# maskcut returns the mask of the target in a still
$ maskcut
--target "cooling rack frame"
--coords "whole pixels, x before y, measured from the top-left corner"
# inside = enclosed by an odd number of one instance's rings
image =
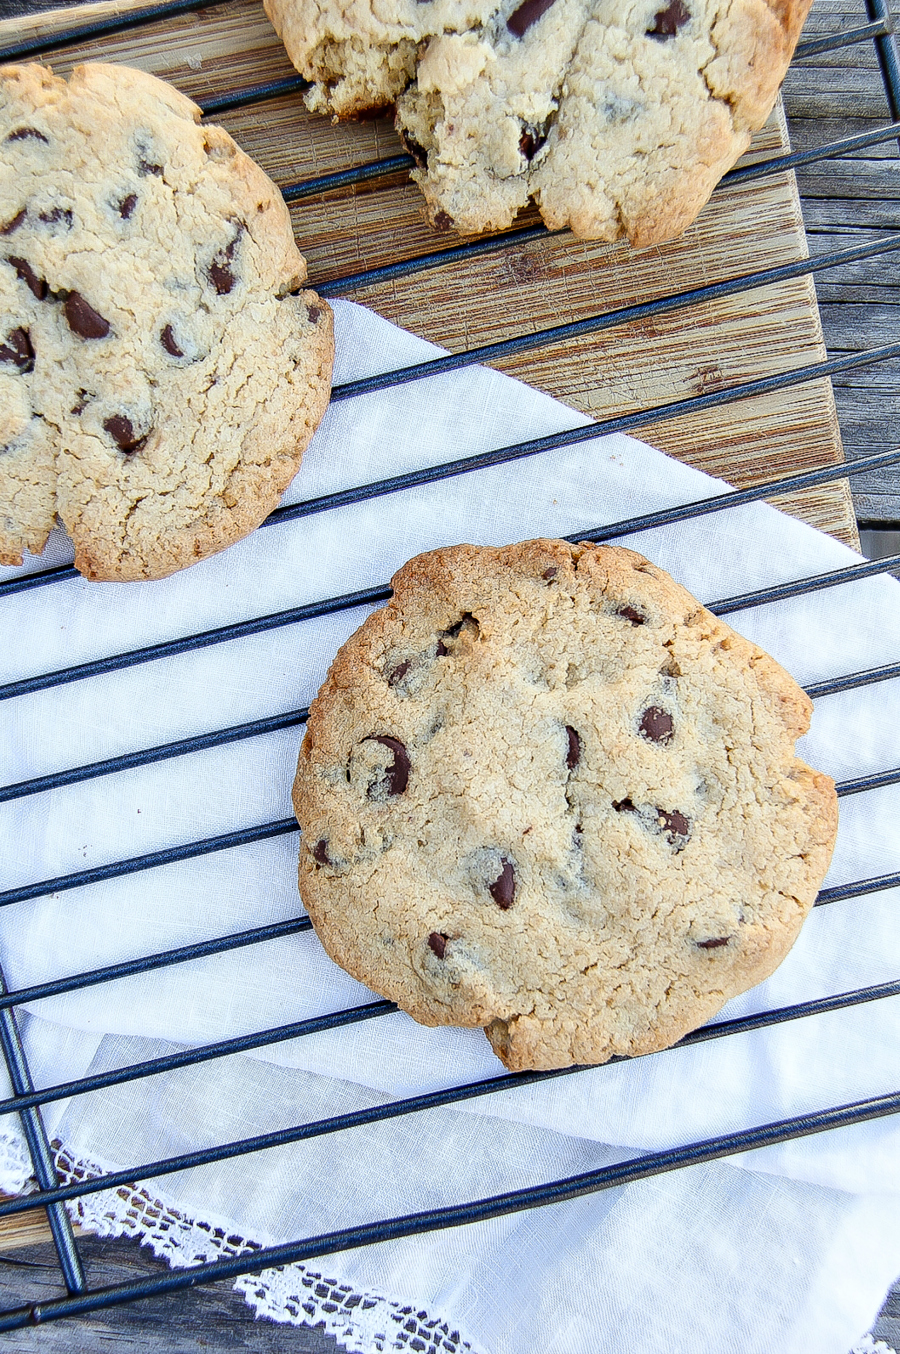
[[[311,924],[302,916],[10,992],[0,968],[0,1041],[14,1093],[0,1103],[0,1114],[20,1116],[37,1184],[36,1192],[0,1202],[0,1218],[45,1208],[67,1297],[0,1312],[0,1331],[12,1330],[373,1243],[538,1207],[693,1164],[900,1112],[900,1091],[633,1158],[569,1179],[252,1251],[171,1273],[97,1289],[90,1289],[65,1203],[105,1189],[161,1177],[176,1170],[489,1094],[586,1070],[509,1074],[179,1156],[60,1185],[40,1108],[63,1098],[390,1013],[395,1005],[379,1001],[36,1090],[21,1039],[15,1009],[27,1002],[300,932]],[[264,525],[277,526],[330,509],[582,441],[900,357],[900,341],[697,396],[277,509]],[[899,234],[719,282],[336,387],[332,398],[340,400],[700,303],[866,259],[888,259],[900,246]],[[755,178],[900,139],[900,62],[887,0],[865,0],[868,24],[799,44],[795,60],[858,43],[874,44],[891,118],[885,126],[812,149],[780,155],[731,171],[729,181]],[[387,600],[386,584],[0,686],[0,702],[26,694],[353,607]],[[308,711],[297,709],[1,787],[1,802],[302,724]],[[577,533],[576,539],[605,540],[900,463],[900,449],[779,478],[722,495]],[[0,906],[299,830],[295,820],[278,820],[1,892]],[[326,296],[344,295],[373,282],[433,269],[549,235],[542,226],[530,226],[491,238],[468,242],[326,282],[317,289]],[[220,4],[226,0],[174,0],[0,50],[0,61],[20,60]],[[900,995],[900,979],[739,1019],[713,1022],[682,1039],[682,1046]],[[706,604],[721,614],[898,568],[900,555]],[[288,203],[396,173],[413,165],[410,156],[397,155],[282,187]],[[204,103],[205,117],[300,90],[305,82],[294,77],[223,94]],[[900,660],[880,667],[808,686],[812,698],[900,676]],[[900,885],[900,871],[821,891],[817,907]],[[58,566],[0,582],[0,596],[62,583],[77,576],[71,566]],[[839,796],[900,782],[900,769],[843,781]]]

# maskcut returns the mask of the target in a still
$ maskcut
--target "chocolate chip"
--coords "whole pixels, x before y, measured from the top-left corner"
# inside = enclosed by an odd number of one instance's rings
[[[571,726],[566,726],[566,731],[568,740],[568,744],[566,762],[567,768],[571,770],[578,765],[581,755],[581,741],[577,732]]]
[[[630,606],[625,606],[617,609],[616,614],[630,622],[632,626],[638,626],[646,623],[646,617]]]
[[[25,282],[35,297],[40,300],[46,299],[49,290],[47,282],[43,279],[38,277],[28,262],[21,258],[10,256],[7,261],[13,266],[19,279]]]
[[[412,158],[419,169],[427,169],[427,153],[423,147],[404,131],[400,131],[399,138],[404,149]]]
[[[311,324],[316,324],[320,318],[321,314],[321,309],[317,306],[313,305],[307,307],[308,317]]]
[[[236,232],[230,243],[215,255],[208,269],[208,275],[218,295],[228,294],[234,287],[236,279],[231,266],[237,246],[244,229],[243,224],[237,223]]]
[[[108,321],[93,308],[79,292],[71,291],[64,304],[64,313],[69,326],[74,333],[85,339],[98,339],[106,337],[112,330]]]
[[[409,669],[411,664],[411,660],[405,660],[392,670],[388,677],[387,682],[390,687],[396,686],[403,678]]]
[[[446,211],[441,210],[434,216],[433,223],[435,229],[442,232],[446,231],[452,228],[453,224],[453,219]]]
[[[510,908],[514,900],[516,886],[515,875],[513,866],[509,861],[504,859],[500,875],[489,887],[489,891],[493,899],[502,910],[506,910]]]
[[[436,933],[432,932],[428,938],[428,944],[433,953],[440,959],[444,958],[448,937],[442,933]]]
[[[6,142],[13,142],[31,139],[38,140],[46,144],[49,144],[48,138],[36,128],[28,126],[17,128],[6,137]]]
[[[519,151],[529,163],[546,142],[546,134],[535,128],[527,127],[523,130],[519,143]]]
[[[162,177],[164,170],[163,166],[142,157],[138,159],[138,173],[142,176],[148,176],[150,175]]]
[[[71,408],[70,412],[75,415],[79,415],[83,412],[91,398],[86,390],[80,389],[75,403]]]
[[[636,807],[631,799],[627,797],[620,801],[613,801],[612,808],[618,812],[636,812]]]
[[[476,632],[479,628],[479,623],[471,613],[465,612],[459,622],[440,633],[436,653],[438,657],[446,656],[452,651],[444,641],[452,641],[458,638],[468,623]]]
[[[28,331],[18,326],[8,334],[6,343],[0,345],[0,362],[15,365],[22,374],[33,371],[35,363],[35,356]]]
[[[129,454],[140,449],[147,440],[147,435],[136,435],[131,421],[125,414],[115,414],[103,421],[103,427],[110,435],[122,452]]]
[[[542,577],[544,580],[549,581],[555,578],[559,571],[557,566],[550,566],[543,572]]]
[[[688,820],[679,810],[668,812],[661,810],[657,810],[661,826],[667,835],[670,844],[676,844],[678,838],[684,838],[680,845],[684,845],[690,834],[690,825]]]
[[[375,741],[391,749],[394,753],[394,762],[385,769],[388,785],[388,795],[395,796],[403,793],[407,788],[411,763],[406,749],[401,741],[391,736],[371,736],[363,741]]]
[[[129,219],[131,216],[138,201],[138,194],[130,193],[118,203],[118,210],[122,219]]]
[[[23,208],[4,225],[0,227],[0,236],[7,236],[12,234],[22,223],[25,219],[27,212],[27,208]]]
[[[317,868],[323,865],[331,864],[327,851],[328,843],[326,839],[319,839],[316,843],[312,851],[313,858],[316,863]]]
[[[551,6],[555,0],[526,0],[510,15],[506,22],[508,30],[520,39],[530,27],[534,25]]]
[[[649,707],[643,713],[639,726],[641,734],[650,742],[665,744],[669,742],[674,730],[674,722],[671,715],[666,711],[658,707]]]
[[[40,212],[38,218],[41,222],[49,224],[55,224],[59,222],[64,222],[67,228],[71,228],[73,223],[73,212],[69,209],[65,209],[57,207],[47,212]]]
[[[699,948],[710,949],[718,948],[727,945],[731,937],[719,937],[697,942],[696,943]]]
[[[180,358],[185,355],[176,342],[171,324],[167,324],[161,332],[160,337],[161,344],[168,353],[174,357]]]
[[[647,36],[659,41],[664,41],[676,35],[678,31],[690,21],[691,16],[690,12],[681,0],[670,0],[669,4],[655,15],[652,27],[647,29]]]

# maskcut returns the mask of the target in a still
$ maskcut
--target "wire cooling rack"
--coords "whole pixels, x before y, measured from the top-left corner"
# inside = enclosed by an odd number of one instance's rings
[[[45,1207],[68,1297],[0,1312],[0,1330],[5,1331],[329,1254],[343,1249],[487,1219],[564,1200],[736,1153],[900,1112],[900,1091],[633,1158],[586,1174],[463,1204],[359,1226],[104,1288],[89,1288],[65,1203],[86,1195],[241,1155],[557,1077],[576,1075],[584,1069],[510,1074],[363,1110],[60,1185],[40,1109],[46,1104],[155,1074],[382,1016],[397,1008],[381,1000],[36,1090],[20,1037],[15,1008],[21,1004],[307,931],[311,923],[302,916],[10,991],[0,969],[0,1039],[14,1094],[0,1103],[0,1114],[20,1116],[38,1189],[26,1196],[0,1202],[0,1219]],[[900,357],[900,341],[596,422],[588,427],[528,441],[277,509],[266,526],[595,438]],[[336,401],[592,333],[861,260],[889,263],[900,242],[895,235],[717,282],[338,386],[332,394]],[[860,44],[874,44],[891,119],[861,134],[734,169],[726,179],[733,183],[852,153],[900,138],[900,67],[887,0],[866,0],[867,23],[800,43],[795,60]],[[386,585],[326,599],[0,686],[2,701],[365,604],[385,601],[391,592]],[[307,709],[295,709],[0,788],[1,802],[303,724]],[[839,465],[821,466],[726,494],[577,533],[573,539],[602,541],[899,463],[900,448]],[[297,831],[295,820],[286,818],[1,892],[0,907]],[[317,285],[323,295],[334,296],[424,270],[439,269],[549,234],[542,226],[529,226],[492,238],[466,242]],[[0,50],[0,61],[21,60],[216,6],[217,0],[179,0],[84,25]],[[900,994],[900,980],[702,1027],[681,1041],[691,1045]],[[721,615],[897,568],[900,555],[709,603]],[[396,155],[282,187],[289,202],[391,175],[412,166],[410,156]],[[222,94],[204,102],[204,115],[220,114],[304,89],[305,81],[291,77]],[[900,676],[899,661],[806,687],[813,698]],[[820,891],[817,907],[900,885],[898,872]],[[14,592],[60,584],[78,575],[65,564],[0,583],[0,599]],[[900,769],[841,782],[841,796],[900,782]]]

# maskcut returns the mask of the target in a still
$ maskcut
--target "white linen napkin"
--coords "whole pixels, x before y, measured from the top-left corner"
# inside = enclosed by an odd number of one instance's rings
[[[280,1320],[322,1320],[355,1350],[476,1347],[486,1354],[639,1349],[845,1352],[870,1322],[900,1262],[900,1121],[895,1116],[486,1224],[336,1255],[243,1285],[250,1301]],[[605,1162],[900,1089],[900,1000],[892,998],[567,1077],[153,1181],[146,1189],[180,1214],[164,1228],[145,1216],[139,1230],[176,1264],[239,1239],[267,1244],[573,1174]],[[5,682],[382,583],[412,554],[450,542],[492,543],[573,533],[652,509],[722,493],[728,487],[631,439],[616,435],[268,528],[170,580],[140,585],[60,583],[0,600],[0,681]],[[503,1073],[480,1031],[427,1030],[397,1013],[48,1106],[47,1125],[62,1141],[67,1169],[143,1163],[195,1147]],[[2,784],[307,705],[339,645],[367,613],[359,608],[16,698],[3,707]],[[329,962],[312,933],[254,946],[36,1002],[21,1018],[37,1085],[359,1004],[371,994]],[[7,889],[286,816],[300,730],[289,729],[13,801],[0,807],[0,887]],[[12,905],[0,911],[0,956],[14,988],[298,915],[292,834]],[[495,371],[473,368],[332,404],[285,499],[292,502],[586,423],[582,415]],[[706,602],[855,562],[852,550],[760,503],[625,538]],[[883,576],[727,617],[806,684],[898,659],[900,652],[900,590]],[[900,977],[898,889],[817,908],[778,973],[725,1008],[727,1018]],[[821,698],[800,755],[839,780],[900,764],[898,681]],[[899,789],[893,786],[844,799],[829,885],[900,869]],[[422,360],[439,350],[349,302],[336,302],[337,383]],[[133,1207],[104,1194],[82,1204],[82,1217],[106,1231],[134,1230]],[[20,1188],[29,1171],[8,1117],[0,1188]],[[64,537],[26,571],[66,557]]]

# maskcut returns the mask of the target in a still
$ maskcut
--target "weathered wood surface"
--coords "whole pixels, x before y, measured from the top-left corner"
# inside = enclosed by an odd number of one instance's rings
[[[900,151],[895,140],[844,159],[830,160],[799,171],[797,176],[810,250],[814,254],[900,231]],[[873,46],[868,43],[804,60],[791,68],[783,88],[793,147],[801,150],[885,125],[890,116]],[[897,341],[900,332],[900,260],[896,256],[880,264],[860,263],[817,275],[816,285],[824,333],[830,353],[836,355]],[[900,358],[836,378],[835,395],[847,459],[900,445]],[[900,470],[894,468],[853,478],[854,501],[860,522],[900,522]],[[847,0],[815,0],[805,35],[834,32],[865,22],[864,5]]]
[[[354,295],[396,321],[459,349],[520,328],[550,323],[729,274],[739,257],[741,270],[799,256],[802,240],[792,186],[785,177],[765,189],[721,190],[684,245],[634,255],[623,246],[589,246],[561,240],[520,247],[444,280],[436,273]],[[710,310],[691,321],[689,343],[677,317],[505,364],[506,369],[595,414],[671,398],[816,357],[823,352],[808,282],[754,295],[751,306]],[[242,1300],[220,1285],[168,1301],[139,1303],[88,1318],[4,1336],[6,1350],[164,1350],[179,1354],[207,1348],[323,1354],[336,1346],[319,1332],[255,1322]],[[719,413],[713,430],[701,419],[649,426],[644,435],[677,455],[743,483],[771,472],[771,468],[838,458],[840,445],[825,383]],[[223,25],[221,9],[175,21],[164,55],[153,31],[111,38],[52,60],[60,72],[87,54],[145,65],[201,100],[217,90],[216,73],[225,70],[234,85],[290,74],[290,69],[261,12],[248,24],[245,0],[235,0]],[[420,221],[417,192],[399,175],[385,185],[361,187],[339,204],[334,197],[299,204],[291,214],[314,281],[441,245]],[[900,156],[895,142],[803,171],[797,177],[811,253],[900,229]],[[236,113],[220,119],[281,184],[397,152],[396,139],[385,122],[335,128],[300,115],[303,136],[297,136],[298,99],[260,104],[251,119]],[[786,80],[784,96],[794,147],[816,145],[884,123],[888,110],[870,44],[798,63]],[[834,355],[897,340],[900,329],[900,267],[893,262],[855,265],[817,277],[816,287],[827,349]],[[900,360],[838,379],[834,393],[847,457],[900,445]],[[61,1290],[46,1226],[38,1216],[0,1224],[0,1308],[55,1295]],[[122,1281],[156,1268],[156,1262],[132,1243],[81,1239],[92,1286]],[[900,470],[854,480],[856,509],[862,521],[900,521]],[[827,489],[782,505],[851,540],[853,527],[845,492]],[[806,35],[854,26],[866,19],[861,0],[815,0]],[[69,14],[0,20],[0,44],[73,22]],[[874,1333],[900,1349],[900,1285],[883,1310]],[[42,0],[0,0],[0,16],[42,9]],[[758,150],[778,149],[782,133],[776,119],[760,137]],[[91,12],[118,12],[147,0],[105,0]],[[734,325],[735,343],[722,346],[722,334]]]

